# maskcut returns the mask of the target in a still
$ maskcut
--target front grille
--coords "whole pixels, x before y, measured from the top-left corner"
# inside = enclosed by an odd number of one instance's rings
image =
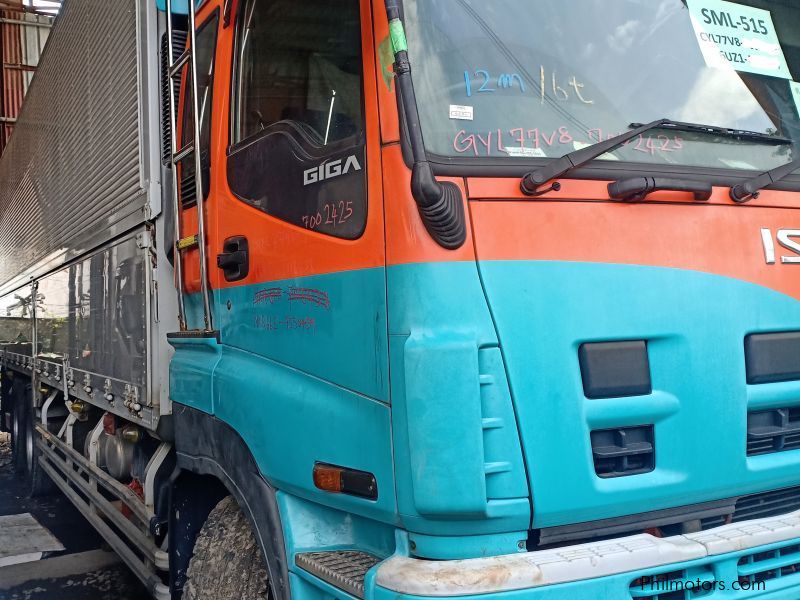
[[[755,494],[741,497],[736,501],[733,515],[722,515],[706,518],[701,520],[702,529],[705,530],[727,524],[780,515],[800,510],[800,486]]]
[[[631,598],[651,600],[692,600],[710,595],[715,590],[715,579],[711,565],[707,565],[688,569],[656,574],[636,579],[630,585],[629,589]]]
[[[800,510],[800,486],[796,486],[713,502],[639,514],[621,519],[613,519],[531,530],[527,546],[531,550],[583,543],[598,539],[611,539],[628,535],[633,535],[656,529],[664,536],[679,535],[685,532],[687,524],[692,526],[690,530],[694,532],[698,520],[703,531],[728,524],[788,514]]]
[[[701,529],[704,530],[710,529],[724,525],[730,522],[728,515],[720,515],[716,516],[707,518],[701,520]]]
[[[800,486],[751,495],[742,497],[737,501],[734,513],[731,522],[737,522],[785,514],[800,509]]]
[[[751,456],[800,449],[800,407],[795,407],[748,413],[747,444],[747,455]]]
[[[772,550],[743,556],[738,562],[738,577],[741,584],[749,584],[782,578],[796,576],[800,573],[800,544],[794,544]]]

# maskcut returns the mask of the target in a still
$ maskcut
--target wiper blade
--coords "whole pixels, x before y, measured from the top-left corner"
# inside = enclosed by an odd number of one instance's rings
[[[680,131],[705,133],[738,140],[749,141],[766,144],[783,145],[790,145],[794,143],[793,140],[783,137],[760,132],[685,122],[670,122],[665,125],[666,130],[670,128]],[[634,123],[630,127],[639,127],[644,124]]]
[[[799,169],[800,169],[800,159],[796,159],[790,162],[765,172],[742,183],[732,187],[730,191],[730,196],[732,200],[738,203],[743,203],[753,199],[757,199],[761,190],[774,183],[781,181]]]
[[[755,132],[700,124],[675,121],[665,118],[645,124],[632,123],[630,131],[569,153],[543,167],[525,175],[521,183],[521,191],[527,196],[538,196],[552,190],[558,191],[561,183],[555,182],[546,190],[539,190],[547,182],[563,176],[572,170],[586,164],[591,161],[637,137],[654,129],[659,129],[705,133],[760,143],[783,145],[793,144],[791,139]]]

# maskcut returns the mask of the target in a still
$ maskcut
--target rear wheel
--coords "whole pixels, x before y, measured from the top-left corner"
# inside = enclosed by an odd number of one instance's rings
[[[22,385],[21,381],[17,380],[12,390],[13,399],[11,436],[12,438],[12,463],[14,472],[23,477],[27,472],[26,449],[27,435],[26,435],[29,410],[25,392],[26,386]]]
[[[29,496],[34,497],[46,495],[55,491],[55,485],[38,462],[41,452],[35,441],[40,435],[35,431],[36,413],[31,401],[32,395],[32,386],[28,384],[17,391],[13,422],[12,443],[12,456],[15,472],[19,475],[28,479],[29,485]]]
[[[216,600],[222,598],[233,600],[265,600],[270,597],[267,572],[262,554],[248,521],[233,498],[229,496],[222,500],[212,511],[197,537],[193,555],[187,571],[187,581],[183,596],[184,600]]]

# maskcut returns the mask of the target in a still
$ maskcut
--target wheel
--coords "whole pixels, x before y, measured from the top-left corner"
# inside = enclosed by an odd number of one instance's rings
[[[229,496],[224,499],[213,509],[198,535],[187,572],[187,581],[183,596],[184,600],[217,600],[222,598],[233,600],[265,600],[270,597],[267,572],[264,560],[249,523],[233,498]]]
[[[41,451],[35,441],[41,436],[35,431],[36,417],[36,410],[29,406],[25,427],[25,469],[30,484],[29,489],[29,496],[33,498],[46,495],[51,494],[55,491],[56,487],[49,476],[45,473],[38,461],[41,455]],[[26,390],[27,397],[30,397],[30,385]]]
[[[13,404],[12,413],[12,429],[11,433],[12,441],[12,465],[15,473],[24,477],[27,473],[26,448],[26,431],[29,408],[29,404],[25,392],[26,387],[19,378],[12,389]]]

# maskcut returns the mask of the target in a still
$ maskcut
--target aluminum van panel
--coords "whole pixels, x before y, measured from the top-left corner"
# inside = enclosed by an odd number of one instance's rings
[[[41,357],[45,359],[49,356],[67,359],[70,367],[82,373],[90,373],[142,387],[146,385],[146,261],[134,238],[111,246],[76,264],[43,278],[38,284],[38,301],[36,314],[37,340]]]
[[[150,95],[141,95],[142,78],[149,68],[148,62],[157,42],[150,40],[142,0],[68,0],[57,19],[8,146],[0,162],[0,282],[2,293],[25,283],[29,275],[49,271],[65,261],[108,240],[118,231],[116,223],[145,220],[148,203],[149,162],[141,158],[149,155],[149,112]]]

